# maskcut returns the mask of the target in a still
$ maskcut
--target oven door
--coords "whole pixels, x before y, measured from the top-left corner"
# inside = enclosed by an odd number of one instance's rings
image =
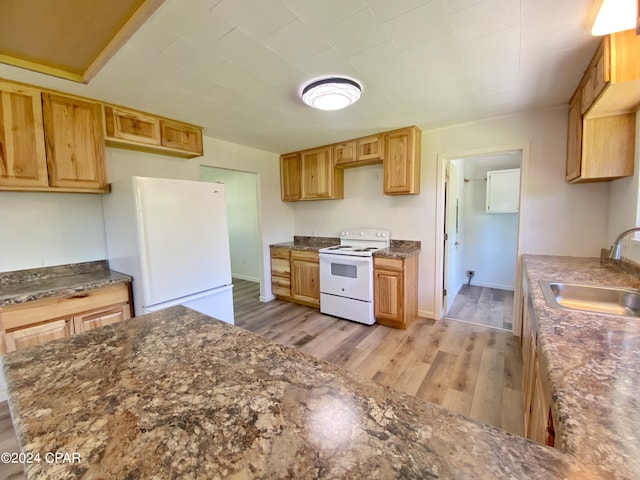
[[[319,254],[320,272],[320,292],[322,293],[350,298],[368,302],[373,300],[373,267],[372,257],[361,257],[321,253]]]

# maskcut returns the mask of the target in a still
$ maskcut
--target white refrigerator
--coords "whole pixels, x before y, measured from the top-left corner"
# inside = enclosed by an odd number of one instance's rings
[[[112,185],[112,193],[103,197],[103,208],[110,269],[131,275],[135,310],[138,315],[180,304],[232,324],[234,320],[230,256],[224,184],[215,183],[144,177],[132,177],[131,182],[124,181]]]

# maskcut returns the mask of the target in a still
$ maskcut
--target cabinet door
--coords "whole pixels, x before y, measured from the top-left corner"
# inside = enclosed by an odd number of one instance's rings
[[[419,131],[416,127],[411,127],[386,134],[384,142],[385,143],[384,158],[384,193],[389,195],[408,194],[418,194],[420,191],[420,144]]]
[[[333,195],[333,182],[334,168],[332,154],[332,148],[329,146],[301,152],[301,169],[302,173],[301,196],[302,199],[316,199],[331,198]]]
[[[301,168],[300,153],[291,153],[293,154],[282,155],[280,161],[281,197],[282,201],[296,201],[301,199]]]
[[[390,320],[396,322],[401,322],[403,318],[403,313],[402,309],[403,305],[403,276],[401,272],[376,269],[374,272],[374,314],[376,319],[385,320]]]
[[[43,324],[32,326],[9,332],[6,332],[3,336],[5,353],[23,349],[32,346],[42,345],[50,341],[70,336],[72,332],[71,327],[72,324],[71,319],[62,319]]]
[[[131,308],[129,304],[124,304],[122,305],[117,305],[107,308],[82,314],[74,317],[74,333],[79,333],[122,321],[131,318]]]
[[[48,183],[43,124],[41,96],[39,91],[20,87],[0,82],[0,186],[13,187],[47,187]]]
[[[370,137],[362,138],[357,140],[357,161],[374,160],[379,160],[383,159],[383,135],[376,135]]]
[[[161,140],[161,145],[165,147],[193,153],[199,155],[203,155],[202,134],[201,129],[197,127],[179,122],[162,119],[160,120]]]
[[[351,141],[334,145],[333,148],[334,152],[335,164],[338,165],[352,163],[356,160],[356,141]]]
[[[71,188],[106,191],[108,187],[106,180],[104,138],[100,104],[57,95],[42,93],[49,182],[51,187]]]
[[[517,213],[519,210],[519,203],[520,169],[506,169],[508,170],[491,171],[487,172],[486,203],[486,213]]]
[[[534,374],[534,389],[532,395],[531,414],[528,438],[534,441],[545,445],[554,446],[553,427],[553,422],[550,410],[550,396],[544,386],[541,378],[541,374],[537,363]]]
[[[570,181],[579,177],[581,173],[582,149],[582,132],[583,126],[580,102],[581,95],[579,93],[574,96],[569,106],[568,124],[567,160],[566,167],[566,180]]]
[[[117,107],[105,106],[104,110],[105,126],[107,138],[119,139],[149,145],[161,145],[160,132],[160,123],[158,118],[127,110]]]
[[[319,267],[318,254],[315,252],[292,252],[291,267],[291,296],[295,299],[318,306],[320,297],[319,286]],[[297,254],[294,257],[293,253]]]

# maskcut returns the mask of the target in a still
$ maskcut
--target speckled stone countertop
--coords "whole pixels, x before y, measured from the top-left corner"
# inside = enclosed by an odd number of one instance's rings
[[[80,454],[80,463],[28,463],[25,470],[28,479],[221,478],[245,479],[386,478],[506,479],[597,478],[570,456],[460,416],[435,405],[366,380],[286,346],[276,345],[250,332],[223,323],[182,306],[178,306],[8,355],[3,359],[11,411],[22,451],[44,455],[48,452]]]
[[[276,247],[289,248],[298,250],[317,251],[320,249],[340,244],[340,238],[336,237],[321,237],[299,236],[294,236],[294,240],[291,242],[286,242],[270,245],[270,247]]]
[[[556,446],[587,464],[600,467],[608,478],[640,479],[640,319],[616,317],[547,307],[539,282],[541,280],[597,285],[638,288],[640,283],[636,278],[601,265],[599,258],[583,258],[525,255],[523,263],[538,325],[538,348],[547,373],[547,378],[553,401],[552,407],[557,415]]]
[[[12,305],[54,296],[65,296],[88,290],[124,283],[131,282],[130,276],[111,271],[106,260],[89,262],[0,273],[0,307]]]
[[[340,244],[340,238],[336,237],[314,237],[294,236],[294,241],[274,244],[269,247],[277,247],[311,251],[317,251],[320,249]],[[383,249],[376,251],[373,255],[378,257],[397,258],[406,258],[420,253],[421,241],[395,240],[391,240],[388,248]]]
[[[421,241],[395,240],[391,240],[389,248],[387,248],[375,251],[374,257],[397,258],[406,258],[420,253],[421,247]]]

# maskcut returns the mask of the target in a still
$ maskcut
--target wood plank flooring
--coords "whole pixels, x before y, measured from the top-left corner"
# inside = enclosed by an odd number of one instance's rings
[[[378,325],[368,326],[324,315],[311,308],[279,300],[263,303],[259,301],[259,284],[234,278],[234,306],[237,325],[278,343],[291,346],[311,355],[398,390],[433,402],[482,422],[488,423],[518,435],[523,435],[523,411],[521,385],[522,366],[519,343],[509,332],[447,319],[436,321],[418,318],[404,331]],[[19,451],[6,402],[0,404],[0,452]],[[0,479],[24,480],[21,465],[4,465],[0,463]]]
[[[511,331],[513,326],[513,301],[514,295],[513,291],[464,284],[453,303],[446,316],[447,318],[465,321],[472,323]]]
[[[266,303],[259,303],[259,284],[234,279],[234,305],[237,325],[278,343],[295,347],[306,353],[406,393],[425,399],[483,422],[488,423],[518,435],[523,435],[523,413],[521,383],[522,363],[518,339],[509,332],[448,319],[437,321],[418,318],[404,331],[378,325],[368,326],[324,315],[314,309],[278,300]],[[503,310],[510,310],[505,299]],[[494,308],[486,310],[495,317]]]

